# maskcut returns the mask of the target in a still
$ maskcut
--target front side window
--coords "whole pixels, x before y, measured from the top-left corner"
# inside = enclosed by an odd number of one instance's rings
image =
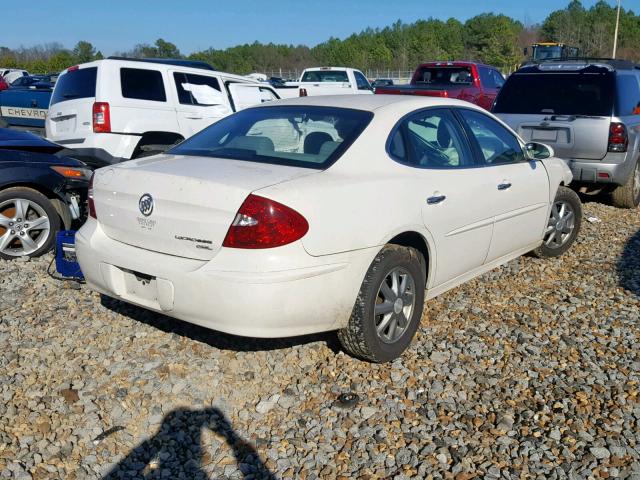
[[[122,95],[125,98],[164,102],[166,101],[166,95],[162,75],[160,71],[146,69],[124,68],[120,68],[121,89]]]
[[[402,162],[419,168],[456,168],[473,166],[473,158],[462,135],[456,119],[448,110],[438,109],[430,109],[418,113],[406,119],[394,133],[390,140],[389,151],[393,157]]]
[[[225,98],[222,92],[217,78],[207,76],[190,74],[178,72],[174,72],[173,76],[176,86],[179,102],[186,105],[207,106],[219,105],[225,103]]]
[[[370,112],[342,108],[307,106],[271,107],[248,108],[217,122],[170,150],[171,154],[200,156],[248,161],[260,163],[277,164],[317,169],[325,169],[337,160],[364,130],[374,115]]]
[[[460,109],[460,113],[477,144],[486,165],[492,165],[510,163],[526,160],[524,154],[517,138],[503,126],[495,120],[480,112],[464,109]]]
[[[358,72],[354,72],[356,83],[358,90],[371,90],[371,86],[366,78],[362,73]]]

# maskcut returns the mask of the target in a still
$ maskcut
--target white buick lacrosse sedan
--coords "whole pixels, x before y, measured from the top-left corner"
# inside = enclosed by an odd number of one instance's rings
[[[570,169],[543,144],[524,144],[515,133],[489,113],[471,104],[450,99],[384,96],[304,97],[244,110],[218,122],[161,155],[135,160],[95,171],[89,199],[90,218],[77,235],[77,256],[89,286],[100,293],[209,328],[242,336],[277,337],[336,330],[345,349],[359,357],[378,362],[393,360],[407,348],[420,322],[424,301],[531,250],[540,256],[558,256],[571,246],[580,228],[581,205],[578,197],[565,186],[571,181]]]

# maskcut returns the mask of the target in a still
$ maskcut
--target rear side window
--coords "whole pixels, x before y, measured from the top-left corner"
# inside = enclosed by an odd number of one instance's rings
[[[161,72],[155,70],[126,68],[120,68],[120,74],[122,97],[127,98],[162,102],[166,101],[166,95]]]
[[[516,73],[510,76],[498,95],[493,113],[526,114],[577,115],[596,116],[611,116],[613,111],[614,87],[614,75],[609,73],[589,72],[535,73]]]
[[[50,103],[51,105],[65,101],[74,99],[95,97],[96,85],[97,67],[92,67],[88,68],[83,68],[69,71],[59,77],[52,95]]]
[[[178,96],[180,104],[203,106],[208,106],[224,104],[225,99],[222,93],[220,85],[217,78],[213,77],[176,72],[173,74]]]
[[[617,78],[617,87],[616,110],[617,115],[622,116],[640,114],[640,77],[633,74],[620,74]]]

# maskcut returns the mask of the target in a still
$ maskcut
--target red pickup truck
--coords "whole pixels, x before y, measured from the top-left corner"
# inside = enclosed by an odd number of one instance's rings
[[[417,68],[409,85],[397,85],[376,87],[375,94],[381,94],[419,95],[454,98],[471,102],[489,110],[505,80],[501,73],[494,67],[472,62],[454,61],[456,62],[430,62],[422,64]]]

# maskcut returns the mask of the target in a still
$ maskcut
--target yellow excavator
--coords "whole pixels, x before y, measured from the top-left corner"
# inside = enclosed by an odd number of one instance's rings
[[[560,60],[579,57],[580,52],[579,48],[566,45],[567,44],[556,42],[540,42],[524,48],[524,55],[528,57],[529,55],[529,47],[531,51],[531,55],[525,63],[537,63],[552,60]]]

